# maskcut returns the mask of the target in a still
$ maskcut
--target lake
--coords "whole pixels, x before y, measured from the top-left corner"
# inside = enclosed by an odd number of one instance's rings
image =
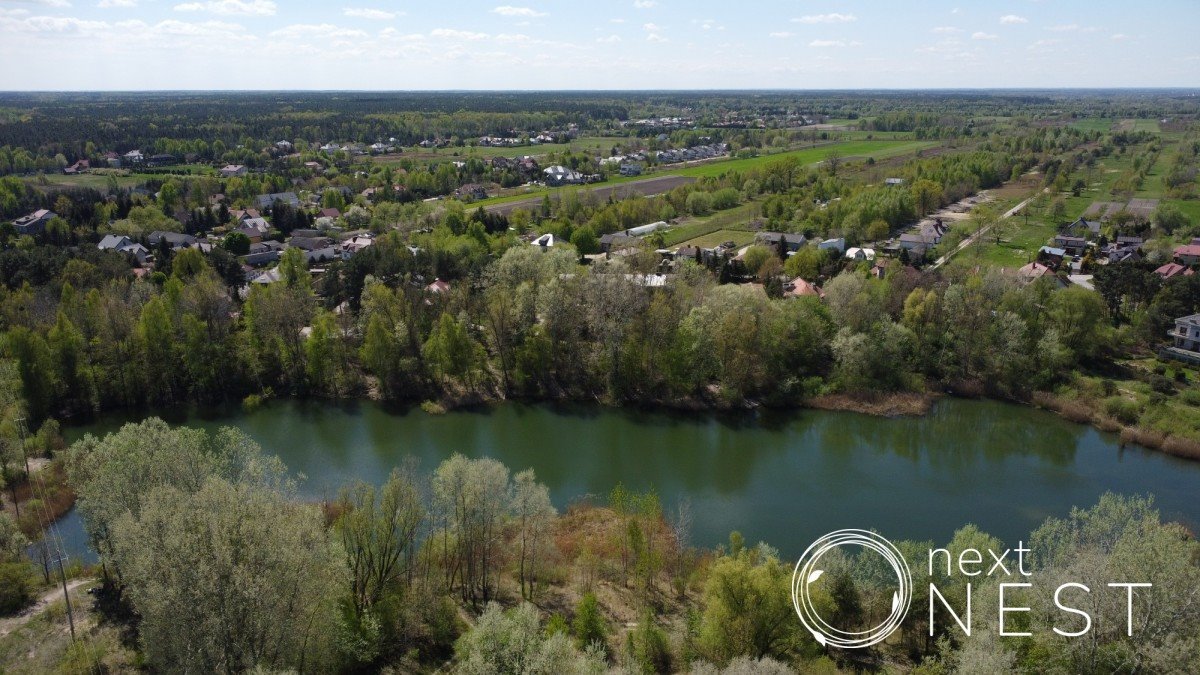
[[[396,414],[368,401],[339,407],[322,402],[276,401],[256,411],[211,419],[190,415],[168,421],[213,429],[228,424],[242,429],[304,478],[300,491],[308,498],[336,497],[339,486],[356,479],[379,482],[408,455],[416,456],[426,472],[454,453],[495,457],[515,471],[532,466],[559,508],[588,496],[600,502],[619,481],[634,489],[656,489],[667,509],[688,498],[694,515],[691,543],[709,547],[726,541],[730,530],[740,530],[749,541],[767,541],[788,557],[798,556],[811,540],[840,527],[874,529],[891,539],[930,539],[943,544],[962,524],[973,523],[1013,545],[1050,516],[1067,516],[1072,506],[1092,506],[1105,491],[1154,495],[1164,517],[1195,527],[1200,521],[1200,464],[1135,447],[1120,448],[1115,436],[1030,408],[997,402],[946,399],[923,418],[884,419],[851,413],[807,410],[726,415],[510,403],[434,416],[417,409]],[[59,523],[69,549],[86,558],[81,521],[74,512]],[[66,429],[69,440],[118,429],[122,420],[109,418],[89,426]]]

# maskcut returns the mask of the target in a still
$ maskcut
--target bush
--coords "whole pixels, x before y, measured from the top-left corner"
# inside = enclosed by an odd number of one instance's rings
[[[598,644],[603,647],[607,646],[606,636],[607,630],[600,612],[596,596],[592,593],[587,593],[583,597],[576,609],[576,615],[572,625],[575,636],[581,648],[585,648],[592,644]]]
[[[672,658],[665,633],[656,624],[652,613],[647,612],[631,636],[629,643],[630,654],[633,660],[633,669],[645,673],[672,673]]]
[[[1175,387],[1172,381],[1164,375],[1158,374],[1150,378],[1150,385],[1153,391],[1159,394],[1166,395],[1171,395],[1175,393]]]
[[[0,563],[0,615],[13,614],[28,605],[33,599],[30,586],[30,578],[31,568],[27,563],[19,562],[11,562],[9,563]]]
[[[1103,408],[1106,415],[1115,419],[1127,426],[1136,424],[1141,414],[1141,410],[1137,403],[1126,398],[1117,396],[1106,399],[1103,404]]]

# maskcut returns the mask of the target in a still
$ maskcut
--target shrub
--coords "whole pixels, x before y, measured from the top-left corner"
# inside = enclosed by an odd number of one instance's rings
[[[592,593],[587,593],[583,597],[576,609],[576,614],[572,625],[575,636],[580,646],[585,648],[592,644],[598,644],[603,647],[607,646],[606,636],[607,630],[600,612],[596,596]]]
[[[672,657],[665,633],[656,624],[652,613],[647,612],[631,636],[629,643],[630,654],[633,661],[633,669],[645,673],[672,673]]]
[[[1106,415],[1115,419],[1125,425],[1132,425],[1136,424],[1141,414],[1140,406],[1134,401],[1118,396],[1106,399],[1103,404],[1103,409]]]
[[[30,565],[21,562],[0,563],[0,615],[13,614],[28,605],[32,600],[32,595],[30,587]]]

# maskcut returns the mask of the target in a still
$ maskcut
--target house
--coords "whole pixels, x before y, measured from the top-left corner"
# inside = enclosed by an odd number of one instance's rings
[[[279,150],[283,152],[291,152],[293,148],[293,145],[290,141],[282,140],[275,143],[275,147]]]
[[[551,233],[547,233],[538,237],[531,242],[533,246],[538,246],[544,248],[549,248],[555,246],[555,236]]]
[[[146,239],[151,245],[156,246],[160,245],[164,241],[169,245],[172,250],[178,250],[190,247],[197,243],[197,238],[191,235],[181,233],[162,231],[152,231]]]
[[[289,246],[311,252],[329,248],[334,244],[333,240],[327,237],[311,237],[293,236],[288,242]]]
[[[166,166],[177,162],[177,158],[172,155],[164,153],[152,155],[147,161],[148,166],[157,167]]]
[[[267,285],[281,281],[283,278],[282,270],[277,266],[268,270],[262,272],[252,278],[249,283],[263,285]]]
[[[283,192],[281,193],[274,193],[261,195],[256,198],[256,203],[259,208],[264,211],[271,208],[277,202],[281,202],[293,208],[300,208],[300,200],[294,192]]]
[[[353,255],[358,252],[373,245],[374,241],[373,235],[369,233],[364,233],[355,235],[341,243],[341,247],[344,259],[348,259]]]
[[[1176,247],[1173,252],[1175,262],[1187,266],[1192,266],[1200,263],[1200,245],[1194,244],[1189,244]]]
[[[1172,262],[1162,265],[1153,272],[1165,280],[1178,276],[1190,276],[1195,273],[1191,268]]]
[[[247,168],[243,165],[227,165],[219,170],[220,176],[223,178],[231,178],[245,176],[247,173]]]
[[[108,234],[97,245],[98,250],[109,250],[134,256],[138,260],[139,264],[144,263],[149,258],[149,251],[143,246],[124,235]]]
[[[798,277],[784,284],[783,291],[784,298],[805,297],[813,297],[824,298],[824,292],[818,287],[802,278]]]
[[[902,186],[905,181],[901,178],[886,178],[884,182],[886,185],[893,186]]]
[[[323,208],[318,211],[317,217],[335,219],[340,218],[342,214],[337,208]]]
[[[1065,249],[1057,248],[1048,246],[1044,246],[1039,249],[1037,257],[1038,261],[1053,268],[1057,268],[1061,263],[1066,254]]]
[[[13,225],[18,233],[24,235],[35,235],[43,233],[47,224],[58,215],[56,213],[47,209],[41,209],[31,214],[17,219],[13,221]]]
[[[806,237],[801,234],[796,234],[776,232],[761,232],[755,235],[755,239],[757,243],[777,249],[781,246],[781,240],[786,247],[787,252],[794,252],[799,250],[807,241]]]
[[[560,165],[557,165],[546,168],[543,172],[546,182],[551,185],[555,185],[576,184],[584,182],[584,176],[579,172]]]
[[[1049,267],[1041,263],[1034,261],[1020,268],[1017,273],[1019,278],[1026,283],[1032,282],[1044,277],[1054,277],[1054,271]]]
[[[1054,238],[1054,246],[1060,248],[1070,255],[1082,255],[1088,246],[1088,242],[1085,238],[1061,234]]]
[[[86,172],[90,169],[90,165],[89,161],[85,159],[81,159],[70,166],[63,169],[64,175],[75,175]]]
[[[121,157],[120,162],[123,164],[135,165],[144,163],[145,157],[141,151],[137,149],[135,149],[126,153]]]
[[[852,247],[845,252],[844,256],[848,259],[858,261],[873,261],[876,256],[874,249],[866,248]]]
[[[903,233],[899,238],[899,244],[900,248],[922,254],[937,244],[935,241],[923,234],[917,233]]]
[[[305,251],[304,256],[306,263],[311,264],[316,263],[327,262],[341,257],[340,253],[333,245]]]
[[[639,239],[621,232],[602,235],[599,240],[600,248],[602,252],[609,253],[625,248],[638,247],[640,243]]]
[[[249,253],[242,258],[246,264],[256,267],[280,260],[284,246],[282,243],[275,241],[253,242],[249,249]]]
[[[1164,350],[1162,355],[1194,363],[1200,363],[1200,313],[1186,316],[1175,319],[1175,328],[1168,333],[1174,344]]]
[[[1099,236],[1101,230],[1101,222],[1086,220],[1081,216],[1079,219],[1061,228],[1062,233],[1090,239]]]
[[[439,279],[441,278],[437,278],[432,282],[425,287],[425,292],[433,294],[442,294],[447,293],[451,290],[451,286],[446,282]]]
[[[479,200],[487,199],[488,195],[485,186],[478,184],[467,184],[460,187],[455,191],[455,195],[461,198],[467,198],[478,201]]]
[[[625,162],[620,165],[619,170],[619,175],[629,177],[642,175],[643,169],[643,165],[637,163]]]
[[[251,218],[242,222],[242,224],[233,231],[244,235],[253,243],[261,242],[270,231],[270,227],[266,220],[259,218]]]
[[[839,254],[845,251],[845,238],[836,238],[834,239],[826,239],[818,244],[818,249],[823,250],[835,250],[839,252]]]
[[[324,171],[324,167],[321,163],[314,161],[309,161],[304,163],[304,167],[315,172],[320,173]]]

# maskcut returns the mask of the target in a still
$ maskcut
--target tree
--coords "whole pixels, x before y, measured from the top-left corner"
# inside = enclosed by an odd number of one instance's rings
[[[802,631],[792,606],[789,585],[791,573],[772,552],[761,547],[723,556],[714,562],[703,592],[703,610],[699,627],[699,646],[710,659],[723,663],[739,656],[788,658],[801,645]],[[820,605],[824,616],[832,616],[832,605],[826,600]],[[819,596],[815,601],[822,602]]]
[[[600,611],[596,596],[589,592],[582,597],[576,608],[575,616],[572,623],[572,630],[580,647],[585,648],[595,645],[602,649],[606,648],[608,630]]]
[[[510,502],[509,471],[502,463],[490,458],[470,459],[457,454],[439,464],[433,479],[433,487],[435,510],[440,520],[441,532],[430,545],[440,549],[448,589],[458,588],[462,599],[478,607],[479,601],[488,602],[495,595],[496,571],[501,557],[500,542],[501,526]]]
[[[435,325],[422,349],[422,354],[436,376],[444,382],[457,382],[474,389],[477,374],[481,371],[486,359],[486,354],[481,346],[468,334],[464,325],[448,312],[443,312]]]
[[[830,149],[825,156],[825,164],[828,169],[831,176],[836,177],[839,169],[842,163],[842,155],[837,149]]]
[[[546,486],[536,482],[536,476],[531,468],[517,473],[514,477],[510,510],[518,528],[518,575],[523,599],[532,600],[534,596],[540,567],[548,553],[551,543],[548,539],[548,532],[556,512],[550,501],[549,492]]]
[[[536,608],[526,603],[505,612],[498,604],[490,603],[477,622],[475,628],[463,636],[456,646],[458,665],[455,672],[465,675],[600,675],[608,670],[602,653],[594,648],[578,652],[562,632],[542,631]]]
[[[1191,226],[1191,222],[1187,215],[1176,205],[1169,203],[1163,203],[1158,206],[1153,213],[1151,219],[1154,226],[1169,235],[1173,233],[1177,230],[1182,230]]]
[[[915,181],[910,189],[919,216],[924,216],[941,206],[944,196],[942,185],[929,179],[920,179]]]
[[[113,533],[115,559],[119,561],[129,597],[140,618],[139,637],[148,661],[160,670],[231,672],[260,667],[278,669],[316,667],[323,652],[321,638],[330,634],[328,622],[332,615],[332,589],[337,573],[317,507],[295,502],[271,489],[209,477],[195,493],[164,485],[147,492],[138,516],[128,514],[117,521]]]
[[[230,232],[222,241],[222,247],[231,253],[239,256],[248,254],[250,250],[251,242],[248,236],[240,232]]]
[[[599,252],[600,248],[598,239],[594,231],[588,226],[577,228],[572,234],[571,239],[571,243],[576,249],[581,259],[585,256]]]

